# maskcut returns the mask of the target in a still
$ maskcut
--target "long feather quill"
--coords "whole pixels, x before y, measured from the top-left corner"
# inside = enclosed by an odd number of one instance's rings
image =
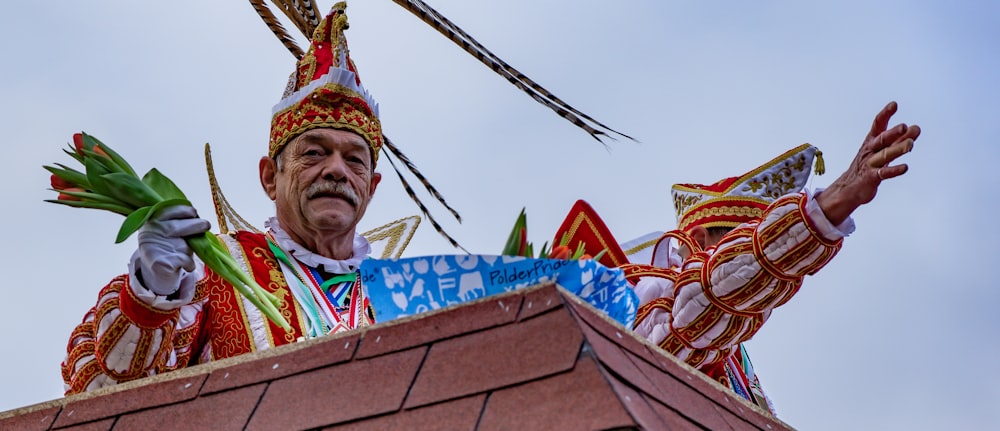
[[[633,140],[630,136],[612,129],[563,101],[491,52],[474,38],[421,0],[392,0],[397,4],[412,13],[498,74],[527,94],[537,102],[549,108],[565,119],[585,131],[600,142],[605,143],[599,137],[604,136],[614,139],[611,133]]]
[[[384,151],[386,158],[399,178],[408,196],[413,200],[424,215],[430,222],[433,228],[441,235],[448,240],[452,246],[458,248],[467,253],[469,252],[457,242],[454,238],[450,236],[436,220],[414,191],[393,160],[391,151]]]
[[[301,58],[304,54],[303,50],[299,47],[296,41],[290,36],[286,30],[263,0],[249,0],[254,9],[262,19],[266,25],[279,40],[292,54],[297,59]]]
[[[298,9],[305,20],[309,33],[305,36],[310,37],[320,23],[320,17],[318,13],[319,9],[316,0],[298,0]]]
[[[455,217],[457,221],[461,222],[461,215],[447,203],[444,198],[419,170],[411,160],[404,154],[400,150],[387,136],[383,135],[384,139],[385,148],[398,158],[404,165],[424,186],[427,191],[437,200]]]
[[[635,140],[629,136],[614,130],[588,115],[574,108],[522,73],[507,63],[501,58],[493,53],[487,48],[447,18],[425,3],[420,0],[411,0],[420,4],[432,15],[446,25],[484,55],[491,59],[513,77],[527,85],[542,96],[560,105],[565,106],[565,109],[601,127],[631,140]],[[401,1],[412,1],[410,0],[398,0]]]
[[[281,12],[285,14],[299,30],[302,34],[308,38],[310,38],[312,34],[308,27],[306,18],[302,16],[297,6],[296,0],[271,0]]]

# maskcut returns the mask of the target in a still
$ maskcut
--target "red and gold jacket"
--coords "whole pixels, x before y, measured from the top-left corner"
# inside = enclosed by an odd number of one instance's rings
[[[158,374],[192,365],[235,356],[294,342],[304,336],[305,321],[300,306],[294,299],[280,265],[263,234],[248,232],[219,236],[242,267],[254,276],[258,284],[282,300],[279,309],[292,328],[289,332],[270,321],[217,274],[206,268],[205,275],[198,283],[191,301],[169,299],[156,295],[142,287],[132,286],[128,274],[115,278],[100,291],[97,305],[90,310],[70,336],[67,356],[62,365],[62,373],[68,395]],[[372,324],[369,318],[361,318],[357,326]],[[361,296],[365,289],[357,289]]]

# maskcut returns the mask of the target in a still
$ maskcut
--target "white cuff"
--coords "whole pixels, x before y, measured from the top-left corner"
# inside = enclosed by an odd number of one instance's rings
[[[192,273],[181,270],[179,287],[173,294],[167,295],[159,295],[141,283],[136,275],[136,269],[139,268],[140,260],[137,250],[129,261],[129,284],[136,298],[157,309],[167,311],[177,309],[190,303],[195,295],[197,282],[205,275],[204,265],[199,259],[195,259],[196,267]],[[172,295],[176,297],[175,299],[167,299]]]
[[[854,232],[856,227],[853,218],[849,216],[845,221],[838,225],[834,226],[828,219],[818,204],[816,198],[824,189],[818,188],[811,193],[808,189],[804,190],[807,197],[807,201],[805,206],[806,214],[813,226],[817,228],[825,239],[835,241],[848,236]]]

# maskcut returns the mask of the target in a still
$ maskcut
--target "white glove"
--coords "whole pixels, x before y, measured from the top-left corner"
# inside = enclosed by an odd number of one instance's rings
[[[170,296],[182,288],[192,288],[202,275],[195,273],[197,267],[192,250],[187,244],[183,237],[202,234],[210,229],[210,222],[199,218],[195,209],[189,206],[175,206],[164,209],[161,213],[147,221],[138,231],[138,248],[132,258],[132,267],[135,275],[144,287],[158,295]]]

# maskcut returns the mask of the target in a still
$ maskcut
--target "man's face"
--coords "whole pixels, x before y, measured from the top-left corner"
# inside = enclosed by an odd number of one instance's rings
[[[381,178],[380,174],[373,172],[371,151],[365,140],[355,133],[337,129],[321,128],[307,131],[291,140],[280,154],[280,169],[274,168],[272,184],[269,186],[262,167],[262,181],[269,196],[275,201],[278,219],[284,229],[301,238],[311,235],[318,235],[317,241],[325,235],[354,233],[355,227],[361,219]]]

